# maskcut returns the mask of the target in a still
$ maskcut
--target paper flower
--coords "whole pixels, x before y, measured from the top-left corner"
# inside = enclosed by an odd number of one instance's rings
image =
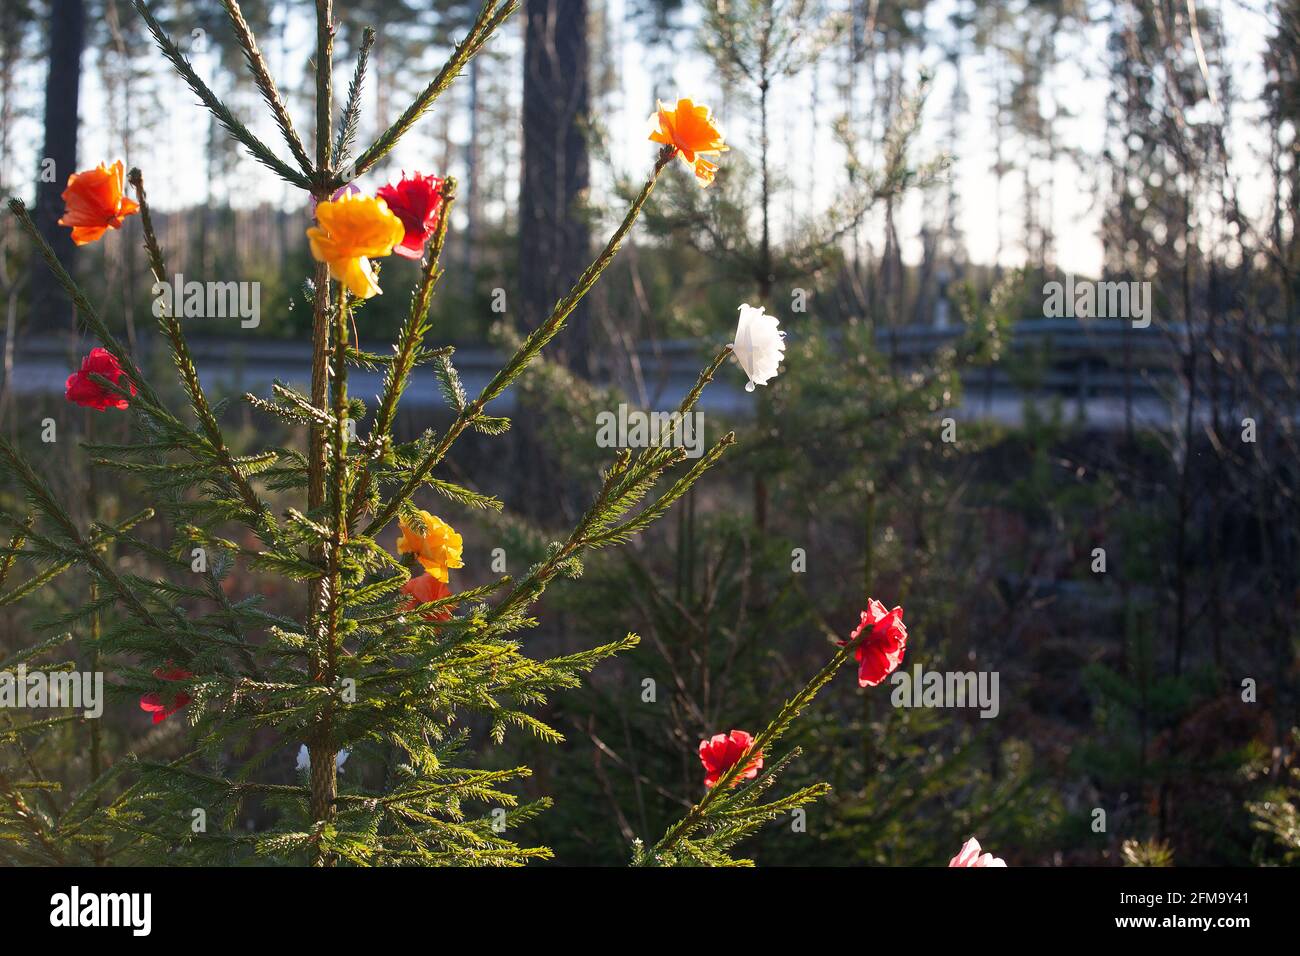
[[[442,190],[444,181],[438,176],[415,174],[408,176],[404,173],[397,183],[383,186],[377,192],[377,196],[385,201],[390,209],[402,222],[405,232],[403,239],[393,250],[394,254],[416,260],[422,258],[425,246],[437,231],[443,206]]]
[[[699,745],[699,755],[706,772],[704,785],[709,788],[714,787],[728,770],[738,762],[745,751],[751,745],[753,738],[748,732],[733,729],[729,734],[718,734],[707,740],[701,741]],[[736,787],[741,781],[755,778],[763,765],[762,753],[753,755],[747,765],[732,781],[731,785]]]
[[[776,317],[766,314],[763,308],[742,304],[739,308],[739,320],[732,347],[734,355],[749,379],[745,387],[747,392],[752,392],[755,385],[764,385],[777,374],[779,365],[784,356],[784,332],[779,329],[779,323]]]
[[[70,402],[102,411],[110,408],[125,409],[129,407],[129,402],[126,398],[111,391],[90,376],[98,375],[120,386],[125,374],[116,357],[102,347],[95,347],[84,359],[80,369],[68,377],[65,386],[65,397]],[[127,379],[126,383],[132,396],[136,393],[135,386]]]
[[[310,758],[307,746],[302,744],[297,756],[296,769],[299,771],[306,771],[310,770]],[[336,756],[336,768],[337,772],[342,773],[344,764],[350,755],[350,750],[344,749],[339,752]]]
[[[369,259],[390,254],[394,246],[404,238],[404,229],[400,219],[390,211],[382,199],[345,193],[337,199],[319,202],[315,208],[318,225],[307,229],[312,255],[319,261],[327,263],[332,277],[343,284],[354,295],[360,298],[369,298],[381,292]]]
[[[683,98],[678,100],[675,108],[669,109],[660,101],[657,105],[657,112],[650,118],[654,128],[649,137],[652,141],[673,147],[684,164],[692,171],[701,187],[706,187],[713,181],[717,166],[701,157],[718,155],[730,148],[723,142],[723,136],[708,107],[695,105],[691,99]]]
[[[857,639],[864,629],[870,628],[869,634],[856,648],[855,657],[859,664],[858,684],[863,687],[878,685],[899,666],[904,656],[907,638],[907,631],[902,619],[904,613],[901,606],[887,611],[882,603],[870,598],[867,610],[862,611],[860,624],[853,632],[848,642],[840,642],[841,646]]]
[[[715,178],[718,167],[717,164],[711,162],[701,157],[696,159],[692,167],[693,172],[701,188],[711,185]]]
[[[126,217],[136,213],[140,206],[125,195],[124,165],[119,159],[110,168],[101,163],[94,169],[74,173],[69,176],[67,187],[62,195],[65,205],[65,214],[58,221],[59,225],[71,227],[73,243],[80,246],[99,240],[109,228],[119,229]]]
[[[160,693],[150,692],[141,696],[139,703],[141,709],[152,714],[152,723],[158,724],[187,705],[193,699],[186,691],[177,691],[166,699]],[[153,676],[161,680],[172,681],[188,680],[194,676],[190,671],[177,667],[170,663],[153,671]]]
[[[348,183],[336,189],[329,199],[332,201],[336,201],[346,195],[359,195],[361,192],[360,188],[353,183]],[[318,204],[316,197],[313,195],[310,200],[310,208],[313,218]]]
[[[995,867],[1007,867],[1006,863],[1000,858],[993,857],[991,853],[981,853],[981,848],[977,839],[972,836],[962,847],[958,854],[951,859],[948,865],[949,868]]]
[[[452,593],[448,585],[431,574],[425,574],[409,579],[401,588],[401,593],[409,595],[409,599],[403,607],[407,610],[412,610],[423,604],[449,597]],[[425,612],[422,616],[429,620],[446,621],[452,617],[450,606]]]
[[[422,533],[407,523],[404,518],[399,519],[400,532],[397,543],[398,554],[411,553],[432,577],[444,584],[449,582],[448,568],[463,568],[462,551],[462,537],[438,517],[426,511],[414,509],[424,528]]]

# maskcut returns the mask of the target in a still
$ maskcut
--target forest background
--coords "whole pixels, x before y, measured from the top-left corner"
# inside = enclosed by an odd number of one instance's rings
[[[388,159],[383,173],[417,169],[459,179],[432,328],[460,350],[499,349],[538,323],[589,259],[636,185],[655,99],[712,102],[733,149],[708,192],[679,176],[656,192],[638,233],[575,316],[558,352],[512,390],[514,428],[504,443],[468,436],[456,466],[510,506],[509,519],[480,512],[448,518],[465,536],[465,588],[491,580],[498,549],[512,571],[536,561],[551,531],[576,521],[599,461],[597,416],[620,405],[663,407],[672,360],[729,340],[738,301],[762,302],[789,333],[784,372],[755,399],[704,406],[707,433],[739,432],[739,446],[667,521],[547,594],[535,642],[556,655],[636,630],[644,643],[549,703],[544,717],[567,737],[557,752],[515,735],[491,759],[536,768],[525,788],[556,803],[529,825],[562,863],[625,863],[633,835],[661,831],[699,796],[699,738],[761,723],[852,627],[867,594],[908,608],[908,668],[999,673],[1000,711],[893,707],[885,694],[828,696],[794,734],[806,757],[789,773],[834,785],[801,829],[774,822],[747,852],[768,864],[943,863],[972,832],[1012,864],[1268,864],[1300,859],[1295,807],[1300,531],[1296,307],[1300,4],[1146,2],[885,3],[878,0],[525,0],[521,13]],[[226,370],[311,332],[299,282],[313,268],[302,236],[311,213],[237,148],[163,66],[131,4],[116,0],[6,0],[0,18],[0,193],[20,196],[124,340],[147,351],[155,331],[139,242],[104,243],[75,252],[57,220],[66,172],[120,156],[149,176],[156,228],[175,272],[193,279],[260,283],[260,320],[201,319],[186,328]],[[87,430],[87,415],[23,377],[24,361],[85,352],[72,309],[8,216],[0,222],[1,430],[44,462],[52,486],[102,519],[133,514],[150,501],[147,488],[103,484],[36,437],[47,416],[67,435]],[[362,140],[378,134],[476,15],[477,4],[371,0],[342,8],[337,55],[351,59],[366,25],[377,27]],[[154,11],[226,101],[251,116],[258,95],[218,2],[175,0]],[[307,2],[244,3],[291,113],[310,115],[313,11]],[[1154,321],[1055,322],[1044,302],[1046,284],[1066,278],[1150,282]],[[77,583],[61,579],[31,608],[3,608],[0,655],[29,644],[33,619],[74,599]],[[176,726],[151,727],[137,711],[139,730],[109,745],[161,757],[180,747]],[[407,304],[394,294],[366,307],[362,345],[392,338]],[[58,776],[85,776],[75,734],[45,742]],[[418,403],[398,423],[414,437],[441,413]],[[267,428],[235,403],[225,414],[234,435]],[[384,276],[410,283],[417,265],[391,261]]]

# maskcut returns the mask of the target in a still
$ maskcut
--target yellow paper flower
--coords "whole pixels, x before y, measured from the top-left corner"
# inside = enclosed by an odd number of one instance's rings
[[[730,148],[724,143],[722,134],[708,107],[694,104],[689,98],[678,99],[675,109],[668,109],[661,101],[651,122],[657,124],[650,136],[651,141],[675,147],[678,156],[694,174],[702,187],[708,186],[713,180],[718,166],[701,157],[718,155]]]
[[[706,187],[713,182],[718,168],[717,164],[710,162],[703,158],[698,158],[693,167],[693,171],[701,187]]]
[[[400,534],[397,543],[398,554],[412,554],[430,575],[444,584],[449,582],[448,568],[463,568],[462,551],[462,537],[438,517],[426,511],[414,509],[424,527],[423,534],[403,519],[399,519]]]
[[[368,298],[381,292],[369,258],[389,255],[395,245],[403,240],[405,233],[401,220],[390,211],[383,199],[353,194],[345,194],[336,199],[318,202],[315,211],[318,225],[307,229],[312,254],[317,260],[329,264],[330,275],[357,297]]]

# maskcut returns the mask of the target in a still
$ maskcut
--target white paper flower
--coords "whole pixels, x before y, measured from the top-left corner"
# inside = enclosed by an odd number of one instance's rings
[[[310,770],[310,759],[307,746],[303,744],[298,751],[296,769],[299,771]],[[343,765],[350,755],[350,750],[344,749],[337,754],[336,759],[336,767],[339,773],[343,772]]]
[[[765,313],[763,308],[742,304],[739,308],[739,320],[732,347],[735,357],[749,378],[745,391],[753,392],[755,385],[764,385],[777,374],[779,365],[784,356],[784,332],[780,330],[777,318]]]
[[[1000,858],[993,857],[991,853],[982,853],[980,844],[976,838],[971,837],[961,848],[958,854],[951,859],[948,865],[951,868],[966,868],[1007,867],[1005,861]]]

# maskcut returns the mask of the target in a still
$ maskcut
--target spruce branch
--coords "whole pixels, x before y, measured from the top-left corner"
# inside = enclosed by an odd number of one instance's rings
[[[428,314],[433,294],[443,271],[438,265],[445,242],[457,185],[455,178],[449,177],[442,183],[441,194],[443,202],[440,221],[422,265],[420,278],[413,292],[409,313],[399,333],[393,361],[385,377],[384,390],[371,433],[371,455],[363,462],[346,522],[349,528],[358,520],[371,484],[374,465],[381,459],[389,438],[389,433],[398,404],[406,388],[420,348],[430,327]]]
[[[474,403],[476,413],[503,392],[564,326],[566,320],[612,261],[651,194],[662,171],[677,153],[673,147],[664,147],[659,153],[651,174],[634,200],[624,218],[596,259],[589,265],[572,288],[556,305],[546,320],[529,334],[509,362],[492,379]]]
[[[661,172],[675,154],[673,147],[664,147],[658,155],[653,171],[621,222],[595,260],[589,265],[569,292],[556,305],[546,320],[529,334],[508,362],[483,389],[475,399],[464,407],[439,441],[412,470],[409,478],[364,528],[363,535],[372,535],[388,524],[427,476],[443,459],[456,439],[483,411],[486,405],[501,394],[526,368],[563,327],[567,318],[609,265],[651,194]]]
[[[88,327],[114,357],[142,396],[153,406],[161,407],[158,397],[130,356],[124,345],[113,335],[79,286],[59,260],[51,247],[32,220],[23,201],[12,197],[8,202],[9,208],[23,230],[36,245],[39,252],[50,268],[59,284],[69,296],[79,315]]]
[[[48,651],[61,646],[69,642],[72,636],[70,632],[65,632],[51,637],[0,658],[0,663],[6,671],[12,671],[20,665],[32,661]]]
[[[626,542],[664,515],[672,505],[684,495],[704,473],[718,461],[728,446],[735,443],[735,432],[729,432],[716,443],[658,499],[634,517],[625,522],[610,527],[588,538],[584,543],[589,547],[597,547]]]
[[[353,166],[355,176],[361,176],[386,155],[450,85],[470,59],[496,31],[518,8],[518,0],[509,0],[502,6],[499,0],[486,0],[470,30],[433,79],[396,121],[359,157]],[[344,185],[336,176],[335,186]]]
[[[47,485],[35,472],[27,461],[7,439],[0,435],[0,462],[23,486],[35,507],[56,525],[63,535],[74,547],[80,556],[140,620],[156,630],[162,629],[160,623],[125,582],[102,558],[98,549],[85,539],[69,515],[59,503]]]
[[[661,517],[721,456],[735,440],[735,433],[727,433],[658,500],[635,517],[619,525],[612,524],[647,493],[666,468],[685,459],[685,449],[671,449],[668,455],[640,468],[637,476],[630,475],[628,454],[624,451],[607,472],[595,500],[563,543],[553,545],[546,559],[532,569],[489,615],[489,620],[497,621],[514,614],[536,601],[553,578],[567,570],[571,573],[580,568],[574,564],[584,549],[624,542]],[[696,403],[704,387],[731,349],[725,346],[702,372],[696,384],[681,402],[678,414],[685,415]]]
[[[645,479],[647,475],[654,474],[666,467],[675,451],[672,440],[682,423],[693,410],[703,392],[725,360],[733,350],[729,343],[720,349],[711,362],[702,369],[693,387],[684,397],[675,414],[671,416],[662,429],[657,442],[617,468],[622,480],[614,488],[612,495],[616,499],[628,494],[631,487]]]
[[[17,729],[14,717],[7,713],[4,715],[6,728],[4,736],[5,742],[11,744],[19,753],[32,781],[44,781],[48,778],[38,764],[32,749],[21,734],[11,733]],[[64,812],[53,788],[38,786],[36,791],[44,801],[52,818],[61,818]],[[65,643],[72,638],[69,632],[46,641],[39,643],[35,649],[37,653],[53,646]],[[12,670],[15,662],[10,658],[6,663],[6,670]]]
[[[356,624],[363,625],[387,624],[408,619],[417,619],[432,612],[451,610],[457,606],[479,601],[512,582],[510,575],[504,575],[497,580],[484,585],[460,591],[447,597],[419,604],[413,607],[353,618]],[[349,595],[344,599],[347,605],[359,605],[370,598],[380,596],[384,593],[398,590],[407,578],[399,576],[377,582]]]
[[[171,347],[173,360],[192,408],[205,434],[212,453],[228,474],[235,489],[249,509],[254,526],[274,522],[266,505],[260,500],[247,479],[234,463],[218,421],[212,411],[200,382],[198,372],[184,335],[179,318],[168,307],[163,309],[160,323]],[[164,285],[168,282],[164,259],[154,229],[141,171],[134,167],[129,174],[129,179],[137,194],[146,249],[155,281]]]
[[[448,352],[435,358],[435,371],[438,377],[440,387],[449,404],[458,415],[463,412],[467,401],[467,396],[458,373],[451,360],[452,352]]]
[[[654,865],[668,857],[671,852],[700,828],[710,816],[716,805],[725,803],[733,783],[756,755],[762,754],[786,733],[793,722],[872,632],[865,627],[857,639],[846,642],[818,673],[813,676],[796,695],[786,702],[773,720],[752,740],[750,745],[701,800],[650,849],[638,858],[637,865]]]
[[[270,73],[265,60],[257,44],[256,39],[244,16],[237,0],[221,0],[231,21],[235,34],[256,84],[273,115],[289,148],[304,173],[312,173],[312,164],[296,131],[286,106]]]
[[[313,186],[307,177],[284,162],[249,130],[199,77],[184,54],[158,23],[145,0],[131,0],[161,51],[195,94],[229,133],[248,150],[252,156],[287,182],[305,190],[310,190]]]
[[[133,396],[121,383],[110,382],[101,376],[91,376],[103,387],[130,400],[132,408],[144,415],[169,439],[197,457],[212,453],[210,442],[187,427],[165,410],[157,393],[138,367],[125,347],[110,330],[79,286],[59,260],[43,235],[38,231],[21,199],[9,199],[10,210],[39,251],[62,288],[66,291],[85,325],[117,361],[127,379],[139,393]],[[248,522],[257,529],[257,520]]]
[[[33,515],[28,515],[16,529],[8,547],[0,559],[0,589],[1,591],[24,545],[35,520]],[[0,597],[0,605],[7,602]]]
[[[4,772],[0,769],[0,793],[11,811],[0,817],[0,823],[15,825],[34,841],[44,855],[43,860],[38,854],[37,861],[48,864],[65,865],[68,861],[51,832],[51,823],[40,810],[28,805],[21,792],[10,780]]]
[[[363,89],[370,51],[375,41],[376,35],[373,27],[366,27],[363,32],[358,52],[358,58],[345,103],[338,132],[333,151],[336,163],[344,163],[354,148],[360,115],[361,95]]]
[[[13,604],[76,565],[80,555],[75,555],[60,559],[22,584],[0,596],[0,607]],[[5,575],[0,577],[1,586],[12,563],[20,555],[16,549],[23,547],[21,543],[30,535],[45,548],[44,553],[31,555],[35,557],[45,557],[57,551],[58,545],[33,531],[33,519],[29,516],[15,535],[11,549],[4,559],[9,566],[5,568]],[[116,538],[127,533],[135,524],[153,518],[154,509],[148,508],[114,527],[101,529],[91,536],[89,546],[98,550]],[[7,515],[0,511],[0,518],[8,523],[17,524]]]
[[[528,574],[489,615],[489,621],[500,621],[536,601],[548,584],[586,549],[626,541],[661,517],[721,456],[735,440],[735,433],[728,433],[712,447],[655,502],[634,518],[617,525],[613,523],[646,495],[667,468],[685,459],[685,450],[678,448],[653,449],[662,454],[634,463],[627,451],[622,452],[607,472],[595,500],[563,543],[553,545],[548,557]],[[696,405],[704,389],[731,351],[730,345],[723,347],[700,373],[695,384],[682,399],[675,416],[678,424]],[[674,430],[674,425],[667,425],[659,438],[667,444]]]

